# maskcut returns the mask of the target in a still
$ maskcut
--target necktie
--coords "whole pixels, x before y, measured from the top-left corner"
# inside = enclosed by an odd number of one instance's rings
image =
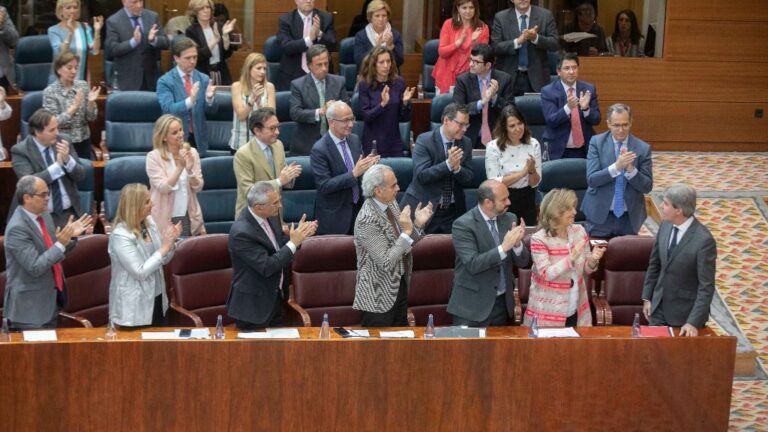
[[[191,95],[193,85],[192,84],[191,74],[187,73],[188,74],[184,74],[184,86],[187,97]],[[193,121],[192,112],[193,111],[189,110],[189,133],[192,134],[193,132]]]
[[[613,212],[616,217],[620,218],[625,212],[624,193],[626,185],[625,171],[621,170],[615,181],[614,203]],[[616,153],[616,158],[618,158],[621,153],[622,143],[620,141],[617,146]]]
[[[487,143],[491,141],[491,133],[490,128],[488,122],[488,105],[492,102],[488,101],[490,102],[484,106],[482,112],[481,140],[483,145],[487,145]],[[481,78],[481,100],[487,89],[488,85],[487,80]]]
[[[528,42],[526,41],[519,47],[518,64],[518,68],[525,70],[528,68]],[[527,28],[527,15],[521,15],[521,19],[520,34]]]
[[[386,212],[387,217],[389,221],[392,226],[395,235],[399,235],[401,231],[399,225],[394,216],[394,215],[389,207],[387,207]]]
[[[264,150],[264,154],[267,160],[272,175],[274,178],[275,170],[273,156],[272,150],[270,146],[266,146]]]
[[[668,249],[668,255],[672,253],[678,242],[678,231],[679,231],[677,227],[673,226],[672,239]]]
[[[56,287],[58,291],[63,291],[63,273],[61,263],[57,263],[53,265],[53,270]],[[54,245],[48,231],[44,220],[42,216],[38,216],[37,221],[42,231],[44,241],[47,249],[49,249],[54,246]]]
[[[571,122],[571,129],[572,141],[575,148],[579,148],[583,147],[584,143],[584,139],[581,122],[580,106],[577,103],[577,106],[571,110],[570,118]],[[574,96],[574,91],[573,87],[568,89],[568,97]]]
[[[63,205],[59,181],[55,179],[50,185],[51,198],[53,203],[53,212],[56,214],[61,214],[63,211]],[[46,162],[48,166],[53,165],[54,161],[53,154],[53,150],[52,146],[47,148],[43,152]]]
[[[497,290],[497,295],[501,295],[506,291],[506,287],[505,268],[504,261],[502,263],[499,281],[499,287]],[[494,240],[497,248],[501,243],[498,231],[496,227],[496,220],[487,220],[490,230],[491,234]]]
[[[307,38],[310,37],[312,22],[311,16],[304,18],[303,38]],[[305,73],[309,73],[309,70],[307,61],[306,50],[302,55],[302,61],[301,66]]]
[[[453,195],[452,191],[453,187],[453,176],[451,172],[444,180],[440,205],[441,207],[446,208],[450,206],[452,197]],[[453,142],[448,142],[446,145],[446,160],[448,156],[448,150],[453,146]]]
[[[352,161],[351,155],[349,152],[346,140],[341,140],[339,143],[343,157],[344,162],[348,173],[350,173],[353,171],[354,165]],[[357,184],[355,184],[352,189],[352,193],[353,203],[357,204],[359,197],[359,189]]]
[[[317,81],[317,89],[319,100],[319,106],[322,107],[324,106],[326,101],[325,89],[325,85],[324,81]],[[322,136],[327,132],[327,120],[325,116],[321,116],[320,121],[320,130]]]
[[[142,30],[141,27],[140,17],[138,16],[130,16],[133,26],[134,30],[137,27],[139,27],[141,31]]]
[[[277,252],[280,248],[277,242],[274,232],[271,227],[268,221],[264,220],[261,225],[268,237],[272,243]],[[283,278],[284,276],[281,268],[280,281],[277,290],[281,293],[283,282]]]

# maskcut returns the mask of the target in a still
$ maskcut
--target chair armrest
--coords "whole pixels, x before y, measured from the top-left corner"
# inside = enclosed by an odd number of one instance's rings
[[[409,307],[407,310],[407,320],[410,327],[414,327],[416,326],[415,317],[411,309]]]
[[[204,327],[203,323],[200,317],[196,314],[184,308],[173,302],[169,304],[170,313],[171,311],[174,315],[177,314],[183,319],[187,319],[191,321],[195,327]],[[171,321],[174,323],[177,321]]]
[[[287,303],[289,307],[288,311],[292,314],[293,319],[290,321],[293,323],[300,321],[296,317],[300,318],[301,325],[305,327],[311,327],[311,320],[309,315],[307,311],[295,302],[290,297]]]
[[[94,160],[104,160],[103,157],[103,152],[100,146],[101,145],[92,144],[91,147],[91,152],[92,152],[94,156]]]
[[[97,203],[94,199],[91,203],[90,210],[90,214],[92,219],[90,224],[89,225],[86,229],[85,234],[89,235],[93,234],[97,220],[98,216],[97,215]]]
[[[107,220],[106,213],[106,207],[104,202],[102,202],[98,217],[102,224],[103,225],[105,234],[111,234],[112,228],[111,222]]]
[[[97,160],[109,161],[110,157],[110,152],[108,146],[106,142],[106,139],[102,139],[99,144],[100,154],[101,157],[97,158]],[[104,132],[101,133],[104,135]]]
[[[59,317],[65,319],[73,321],[77,323],[81,326],[85,328],[93,328],[92,323],[87,319],[83,317],[65,312],[60,310]]]
[[[522,325],[522,306],[518,288],[518,284],[515,284],[515,287],[513,291],[514,301],[514,325]]]
[[[610,306],[605,298],[605,297],[596,295],[592,297],[592,301],[595,307],[595,312],[596,324],[599,326],[603,326],[612,325],[612,314]]]

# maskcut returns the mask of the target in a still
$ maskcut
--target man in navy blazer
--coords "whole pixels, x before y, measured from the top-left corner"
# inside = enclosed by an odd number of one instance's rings
[[[546,123],[543,139],[547,144],[550,160],[565,158],[585,158],[587,154],[587,145],[594,134],[593,126],[599,124],[601,117],[596,90],[593,84],[578,80],[579,60],[577,54],[567,53],[559,58],[557,69],[560,79],[545,86],[541,91],[541,104]],[[574,127],[577,123],[582,133],[574,133]]]
[[[322,44],[330,51],[336,51],[336,37],[332,15],[327,12],[314,8],[314,0],[295,0],[297,9],[280,16],[277,38],[282,54],[280,61],[279,75],[276,82],[276,89],[280,91],[289,90],[290,82],[308,73],[309,59],[303,60],[306,52],[314,44]]]
[[[313,145],[326,132],[329,125],[325,115],[329,105],[334,101],[343,101],[349,104],[349,98],[345,89],[345,78],[328,73],[330,57],[327,49],[322,45],[313,45],[307,52],[307,60],[309,64],[310,73],[291,82],[290,109],[290,118],[298,124],[293,137],[293,142],[289,143],[291,155],[297,156],[309,155]]]
[[[276,326],[281,324],[282,304],[285,289],[289,286],[289,268],[297,249],[307,237],[314,235],[318,224],[302,219],[297,226],[292,226],[288,237],[283,233],[278,216],[279,210],[282,206],[278,189],[269,181],[259,181],[250,188],[247,194],[248,207],[243,210],[230,229],[228,244],[232,265],[232,281],[227,303],[227,312],[235,321],[238,329],[245,330]]]
[[[594,136],[590,142],[587,160],[587,178],[588,188],[583,199],[581,208],[587,219],[586,230],[593,237],[611,237],[638,233],[647,216],[644,195],[651,192],[653,185],[651,149],[647,143],[630,134],[632,114],[629,106],[620,103],[609,106],[607,123],[610,131]]]
[[[312,146],[310,161],[316,186],[315,213],[318,224],[318,234],[352,234],[356,217],[364,201],[360,187],[360,179],[367,170],[378,162],[379,156],[371,155],[363,156],[360,138],[351,133],[355,118],[350,107],[345,102],[337,101],[328,106],[327,116],[329,123],[329,131]]]
[[[425,233],[451,233],[453,222],[466,211],[464,188],[471,185],[473,178],[471,163],[472,153],[472,144],[470,139],[464,136],[465,132],[470,126],[468,107],[454,102],[447,105],[442,114],[442,125],[433,131],[423,133],[418,137],[413,153],[413,177],[400,205],[401,209],[408,205],[414,210],[420,203],[424,206],[431,202],[434,210],[433,216],[426,226]]]
[[[186,37],[176,37],[172,47],[172,52],[176,66],[161,77],[158,83],[157,96],[163,113],[175,115],[182,120],[186,141],[196,148],[201,157],[205,157],[208,149],[208,133],[205,113],[215,113],[218,108],[214,98],[215,86],[209,84],[209,77],[194,69],[197,62],[197,48],[195,42]]]

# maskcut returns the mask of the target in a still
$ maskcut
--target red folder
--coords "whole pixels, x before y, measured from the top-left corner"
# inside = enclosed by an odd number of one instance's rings
[[[640,326],[640,337],[669,337],[674,336],[673,329],[668,326]]]

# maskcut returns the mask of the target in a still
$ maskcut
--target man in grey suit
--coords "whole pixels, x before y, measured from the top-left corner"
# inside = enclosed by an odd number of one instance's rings
[[[528,92],[540,92],[542,87],[551,81],[547,51],[558,51],[558,34],[552,14],[546,9],[531,5],[529,0],[511,0],[512,5],[509,9],[499,12],[495,15],[491,33],[491,41],[496,53],[498,61],[496,67],[510,75],[513,81],[514,97]]]
[[[5,230],[5,245],[7,280],[4,302],[4,314],[14,329],[51,328],[56,327],[57,317],[57,304],[62,307],[66,305],[66,290],[61,262],[65,256],[65,252],[75,246],[73,238],[79,236],[90,223],[90,216],[84,215],[78,220],[71,219],[61,228],[56,228],[47,210],[49,197],[48,185],[37,176],[28,175],[23,177],[17,182],[16,191],[19,206],[15,210]]]
[[[82,212],[77,183],[85,177],[85,168],[81,165],[74,147],[68,142],[58,137],[58,121],[54,114],[44,109],[38,109],[29,119],[30,135],[22,141],[15,145],[11,149],[13,169],[18,178],[28,175],[34,175],[42,179],[48,184],[51,194],[48,209],[56,227],[63,227],[67,222],[70,216],[78,217]]]
[[[0,6],[0,85],[7,91],[15,82],[15,69],[12,57],[10,53],[10,49],[14,48],[18,42],[19,36],[14,24],[5,7]]]
[[[123,7],[107,19],[106,25],[105,54],[107,60],[113,61],[113,70],[119,90],[143,90],[154,91],[159,74],[157,64],[160,59],[160,51],[169,48],[169,40],[163,31],[156,12],[143,8],[143,0],[122,0]],[[112,82],[113,86],[115,81],[113,76]]]
[[[659,228],[646,273],[642,295],[644,315],[651,325],[681,326],[680,336],[697,336],[699,328],[704,327],[709,316],[711,302],[714,294],[717,252],[716,243],[709,230],[694,215],[696,204],[696,191],[688,185],[676,184],[664,191],[662,206],[662,223]]]
[[[611,237],[638,233],[647,216],[644,195],[651,192],[653,185],[651,149],[647,143],[630,134],[632,114],[629,106],[620,103],[609,106],[607,122],[610,131],[591,137],[587,156],[587,178],[588,188],[583,200],[581,208],[587,219],[586,230],[592,237]]]
[[[328,106],[335,101],[343,101],[348,104],[349,100],[345,88],[345,78],[328,73],[330,55],[328,51],[324,45],[314,44],[306,52],[307,62],[310,73],[294,80],[291,83],[290,110],[291,119],[297,123],[297,129],[294,135],[292,143],[288,143],[290,150],[291,156],[305,156],[310,154],[313,144],[319,140],[328,130],[328,123],[325,116]]]
[[[454,282],[447,310],[454,317],[453,324],[480,327],[506,325],[508,317],[514,318],[514,277],[512,273],[512,262],[518,266],[527,266],[530,261],[530,255],[522,242],[525,232],[524,221],[518,225],[514,214],[506,212],[510,204],[508,189],[499,181],[491,179],[483,182],[478,189],[478,206],[470,210],[455,221],[453,225],[452,236],[456,254]]]

